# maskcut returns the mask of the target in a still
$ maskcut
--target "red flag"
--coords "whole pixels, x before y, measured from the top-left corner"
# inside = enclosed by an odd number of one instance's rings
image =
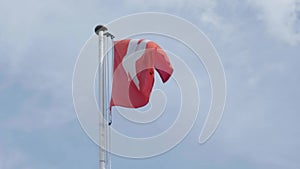
[[[110,103],[110,108],[113,106],[121,106],[131,108],[137,108],[146,105],[149,101],[150,96],[154,82],[154,68],[158,73],[163,81],[161,82],[166,82],[170,77],[173,71],[172,66],[166,54],[155,42],[142,39],[124,39],[126,40],[114,41],[114,67],[112,87],[112,97]]]

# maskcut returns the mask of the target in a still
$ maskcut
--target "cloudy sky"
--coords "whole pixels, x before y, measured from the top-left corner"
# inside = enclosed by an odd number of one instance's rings
[[[223,118],[214,136],[204,145],[196,143],[206,114],[200,114],[190,134],[180,144],[170,151],[157,157],[138,160],[112,156],[112,168],[143,168],[147,169],[160,168],[166,169],[195,168],[211,169],[228,168],[232,169],[247,168],[300,169],[299,154],[300,146],[299,103],[300,91],[298,86],[300,82],[299,69],[300,37],[300,1],[294,0],[243,0],[216,1],[212,0],[161,0],[95,1],[46,0],[42,2],[37,0],[20,1],[16,0],[1,0],[0,7],[0,169],[65,169],[98,168],[98,148],[87,136],[81,127],[73,107],[72,92],[72,78],[74,66],[80,50],[92,34],[94,26],[100,23],[107,23],[122,16],[139,12],[164,12],[181,17],[193,23],[206,34],[215,46],[223,63],[227,81],[227,100]],[[199,91],[204,93],[202,105],[207,108],[209,95],[206,91],[208,80],[204,75]],[[162,46],[167,46],[161,38]],[[119,120],[123,127],[126,124]]]

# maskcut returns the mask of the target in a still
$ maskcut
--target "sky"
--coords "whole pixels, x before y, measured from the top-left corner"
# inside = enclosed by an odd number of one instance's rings
[[[98,168],[98,148],[82,129],[75,113],[72,96],[72,79],[74,67],[81,48],[93,33],[94,26],[100,23],[104,24],[123,16],[140,12],[164,12],[184,18],[194,24],[206,34],[217,50],[224,67],[227,84],[227,98],[223,118],[214,135],[204,144],[198,144],[198,139],[209,104],[210,95],[208,78],[202,66],[198,73],[195,64],[190,69],[198,74],[202,109],[191,132],[180,144],[166,153],[152,158],[142,159],[134,159],[112,156],[112,168],[149,169],[158,168],[167,169],[192,168],[215,169],[260,169],[264,168],[281,169],[299,169],[300,132],[299,115],[300,80],[299,76],[300,30],[300,1],[294,0],[226,0],[164,0],[95,1],[47,0],[43,1],[33,0],[24,1],[14,0],[1,0],[0,7],[0,169],[31,169]],[[136,130],[123,119],[117,114],[115,127],[134,134]],[[161,131],[160,127],[154,125],[141,128],[154,133]],[[172,48],[170,44],[164,44],[166,40],[155,37],[167,48]]]

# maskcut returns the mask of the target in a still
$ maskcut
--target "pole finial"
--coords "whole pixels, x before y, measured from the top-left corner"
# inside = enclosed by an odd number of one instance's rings
[[[99,32],[102,31],[107,31],[108,29],[103,25],[97,25],[95,28],[95,32],[98,36],[99,34]]]

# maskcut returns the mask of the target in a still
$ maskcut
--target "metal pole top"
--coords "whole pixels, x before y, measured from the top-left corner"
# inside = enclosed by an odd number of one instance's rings
[[[98,36],[99,34],[99,32],[102,31],[104,31],[102,32],[109,30],[103,25],[97,25],[95,28],[95,32]]]

